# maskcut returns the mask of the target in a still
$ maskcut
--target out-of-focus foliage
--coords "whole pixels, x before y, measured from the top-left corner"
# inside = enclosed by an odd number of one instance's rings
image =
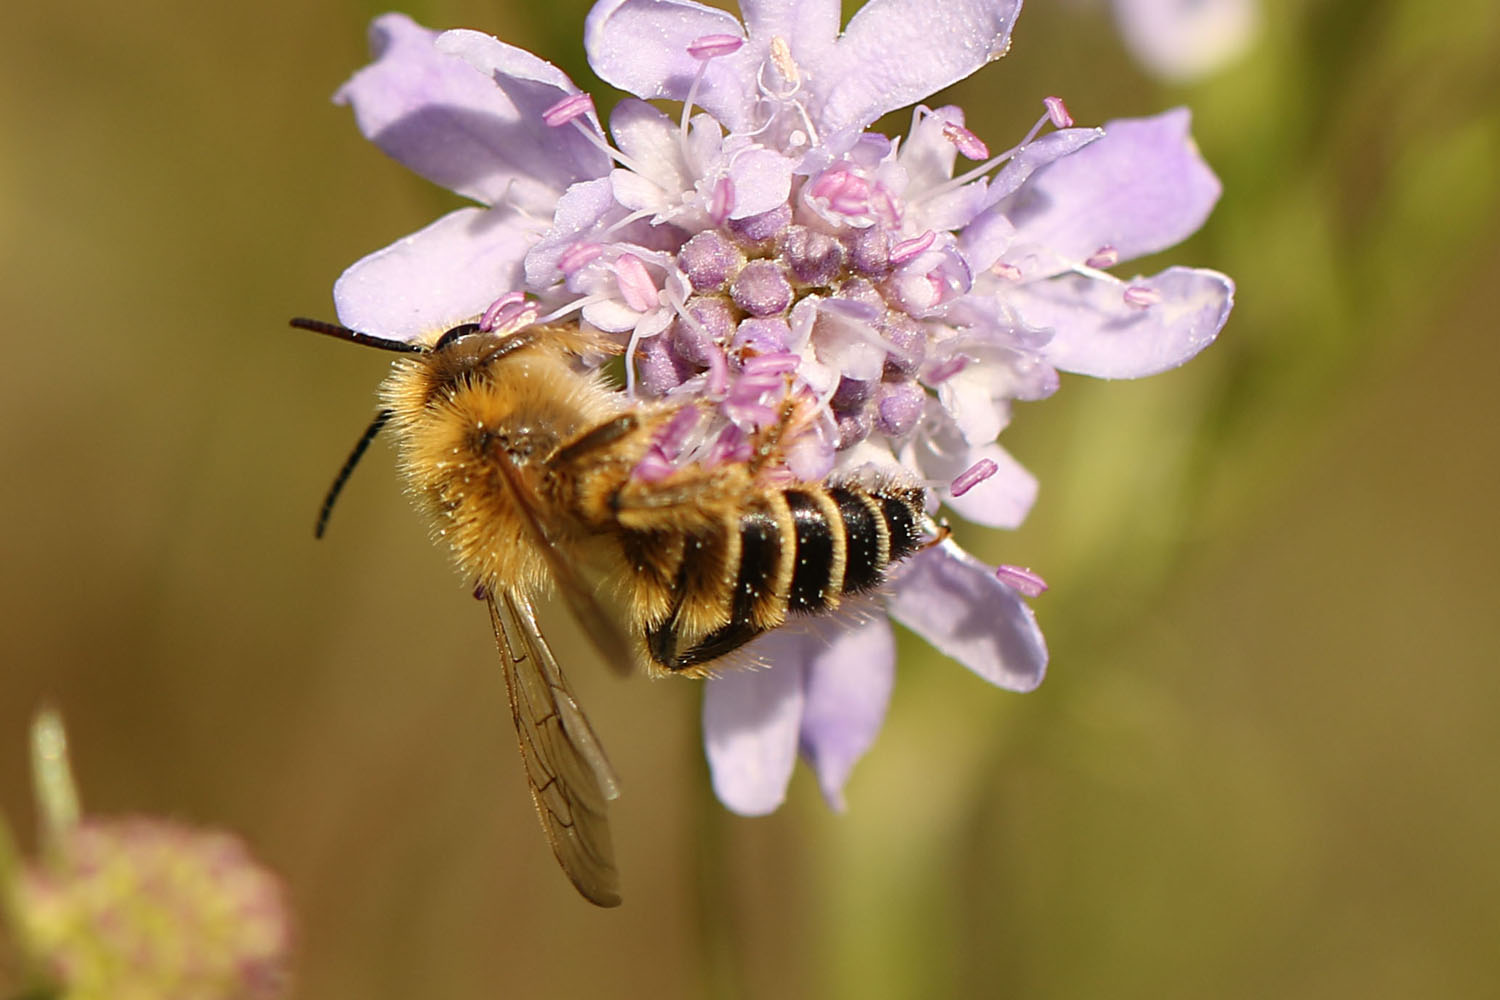
[[[830,817],[802,774],[787,809],[764,821],[735,820],[712,803],[697,741],[697,690],[688,684],[620,683],[581,662],[571,672],[625,782],[616,818],[626,911],[594,913],[559,878],[530,816],[484,616],[423,535],[380,448],[356,475],[323,543],[310,539],[317,499],[368,415],[386,358],[285,329],[288,315],[331,313],[328,287],[344,264],[429,220],[448,201],[368,146],[327,96],[364,59],[363,24],[374,8],[163,3],[16,7],[0,41],[0,307],[9,337],[0,382],[5,457],[0,702],[0,809],[26,817],[25,723],[44,696],[64,707],[92,808],[151,812],[238,830],[288,883],[299,921],[302,997],[638,996],[1483,996],[1492,986],[1500,900],[1498,531],[1500,440],[1489,396],[1500,353],[1487,293],[1500,247],[1500,10],[1487,0],[1267,2],[1259,41],[1242,62],[1194,86],[1164,90],[1128,62],[1103,6],[1032,2],[1021,17],[1012,54],[951,93],[981,137],[1017,135],[1055,92],[1083,123],[1190,103],[1199,141],[1227,192],[1205,231],[1173,257],[1221,269],[1240,281],[1237,311],[1217,344],[1185,370],[1138,383],[1067,381],[1055,400],[1021,410],[1005,441],[1044,483],[1036,514],[1014,535],[964,539],[991,560],[1034,565],[1053,586],[1037,607],[1054,650],[1052,676],[1035,695],[1006,696],[908,646],[887,729],[849,786],[850,813]],[[427,24],[479,26],[558,61],[583,84],[580,1],[498,7],[467,0],[408,9]]]

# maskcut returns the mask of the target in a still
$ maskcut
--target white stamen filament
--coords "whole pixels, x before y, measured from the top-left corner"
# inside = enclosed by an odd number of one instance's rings
[[[988,174],[1023,150],[1033,141],[1044,125],[1052,119],[1050,113],[1041,116],[1028,132],[1021,142],[981,164],[945,182],[918,194],[907,198],[908,202],[916,204],[941,195],[972,182]]]

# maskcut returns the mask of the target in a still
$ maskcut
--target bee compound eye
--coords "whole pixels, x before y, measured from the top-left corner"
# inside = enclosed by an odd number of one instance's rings
[[[451,328],[441,335],[431,348],[435,352],[440,351],[461,338],[482,331],[479,323],[466,323]]]

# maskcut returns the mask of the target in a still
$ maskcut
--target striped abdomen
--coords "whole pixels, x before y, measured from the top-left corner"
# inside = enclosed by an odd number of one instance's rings
[[[738,649],[758,635],[785,622],[789,615],[827,613],[836,609],[844,596],[872,590],[884,581],[886,566],[914,552],[922,542],[923,492],[916,488],[888,486],[870,488],[852,484],[828,486],[801,486],[764,494],[746,510],[727,516],[718,529],[688,536],[676,556],[675,593],[672,609],[661,621],[646,625],[646,647],[653,662],[670,671],[682,671],[706,664]]]

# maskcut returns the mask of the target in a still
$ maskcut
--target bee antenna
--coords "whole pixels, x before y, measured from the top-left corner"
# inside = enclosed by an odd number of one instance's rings
[[[297,317],[290,320],[291,327],[319,333],[357,344],[400,353],[421,353],[427,349],[418,344],[384,338],[354,330],[339,324],[302,317]]]
[[[333,507],[345,484],[370,444],[393,415],[393,410],[383,409],[375,415],[349,454],[326,494],[320,509],[315,528],[315,538],[323,537]]]

